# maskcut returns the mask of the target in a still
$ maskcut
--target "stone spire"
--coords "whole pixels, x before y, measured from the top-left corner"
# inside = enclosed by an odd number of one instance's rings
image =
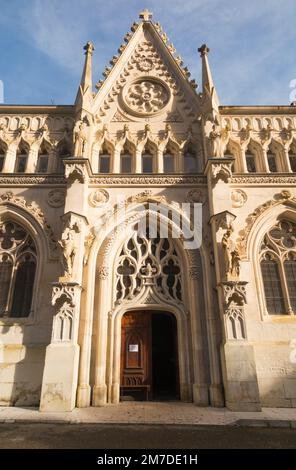
[[[202,83],[204,99],[204,103],[206,106],[206,102],[211,107],[214,115],[219,114],[219,100],[213,80],[208,60],[208,54],[210,50],[205,43],[198,50],[202,59]]]
[[[87,111],[91,111],[92,95],[92,54],[94,50],[94,45],[90,42],[86,42],[88,43],[84,46],[85,54],[85,60],[84,67],[79,87],[75,102],[77,108],[85,109]]]

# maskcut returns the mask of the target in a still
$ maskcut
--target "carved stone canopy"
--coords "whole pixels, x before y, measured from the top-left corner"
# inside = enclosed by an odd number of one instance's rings
[[[236,215],[235,215],[230,212],[226,210],[214,215],[210,218],[210,224],[215,223],[215,227],[217,232],[220,228],[223,230],[231,230],[233,229],[232,225],[235,219],[236,219]]]
[[[226,281],[219,284],[223,291],[224,301],[227,308],[234,305],[238,306],[242,306],[247,303],[246,294],[246,285],[249,283],[246,281]]]
[[[232,169],[234,158],[228,158],[222,157],[224,158],[209,158],[206,165],[205,170],[205,174],[209,174],[211,179],[212,185],[216,185],[217,182],[221,180],[225,183],[228,183],[232,176]]]

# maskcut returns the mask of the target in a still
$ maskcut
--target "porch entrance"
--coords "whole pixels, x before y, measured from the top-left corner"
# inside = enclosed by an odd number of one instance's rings
[[[145,311],[135,311],[126,313],[122,318],[121,335],[121,399],[145,400],[168,400],[179,399],[179,375],[177,341],[177,326],[175,316],[167,312]]]

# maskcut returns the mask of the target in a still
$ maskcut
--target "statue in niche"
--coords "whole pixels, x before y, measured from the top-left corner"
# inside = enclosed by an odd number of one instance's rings
[[[232,230],[228,229],[223,236],[222,241],[222,245],[224,264],[224,268],[225,276],[227,280],[238,280],[240,272],[240,259],[239,254],[234,242],[231,238]]]
[[[208,119],[205,124],[204,129],[206,137],[206,141],[208,157],[210,158],[215,157],[223,157],[222,138],[222,133],[218,124]]]
[[[209,135],[209,147],[211,152],[209,156],[212,157],[222,157],[223,155],[222,149],[221,146],[221,133],[217,125],[213,123],[212,128],[212,129]]]
[[[58,242],[61,247],[63,251],[63,262],[65,274],[65,277],[70,278],[72,277],[74,260],[76,253],[76,247],[74,237],[75,239],[74,234],[75,234],[74,230],[68,227],[66,227],[62,235],[62,239]]]
[[[85,155],[87,138],[88,136],[88,123],[84,120],[80,120],[76,122],[74,129],[74,155],[77,157],[84,157]]]

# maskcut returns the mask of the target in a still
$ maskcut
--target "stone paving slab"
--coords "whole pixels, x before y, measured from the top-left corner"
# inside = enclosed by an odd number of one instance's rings
[[[234,412],[224,408],[200,408],[191,403],[169,402],[165,403],[157,402],[124,402],[117,405],[107,405],[103,407],[77,408],[70,412],[51,413],[39,412],[38,408],[0,407],[0,423],[20,422],[25,423],[52,423],[56,424],[63,423],[77,424],[81,423],[96,424],[112,424],[187,425],[219,425],[224,426],[231,425],[261,427],[291,427],[296,429],[296,409],[286,408],[263,408],[262,412]]]

